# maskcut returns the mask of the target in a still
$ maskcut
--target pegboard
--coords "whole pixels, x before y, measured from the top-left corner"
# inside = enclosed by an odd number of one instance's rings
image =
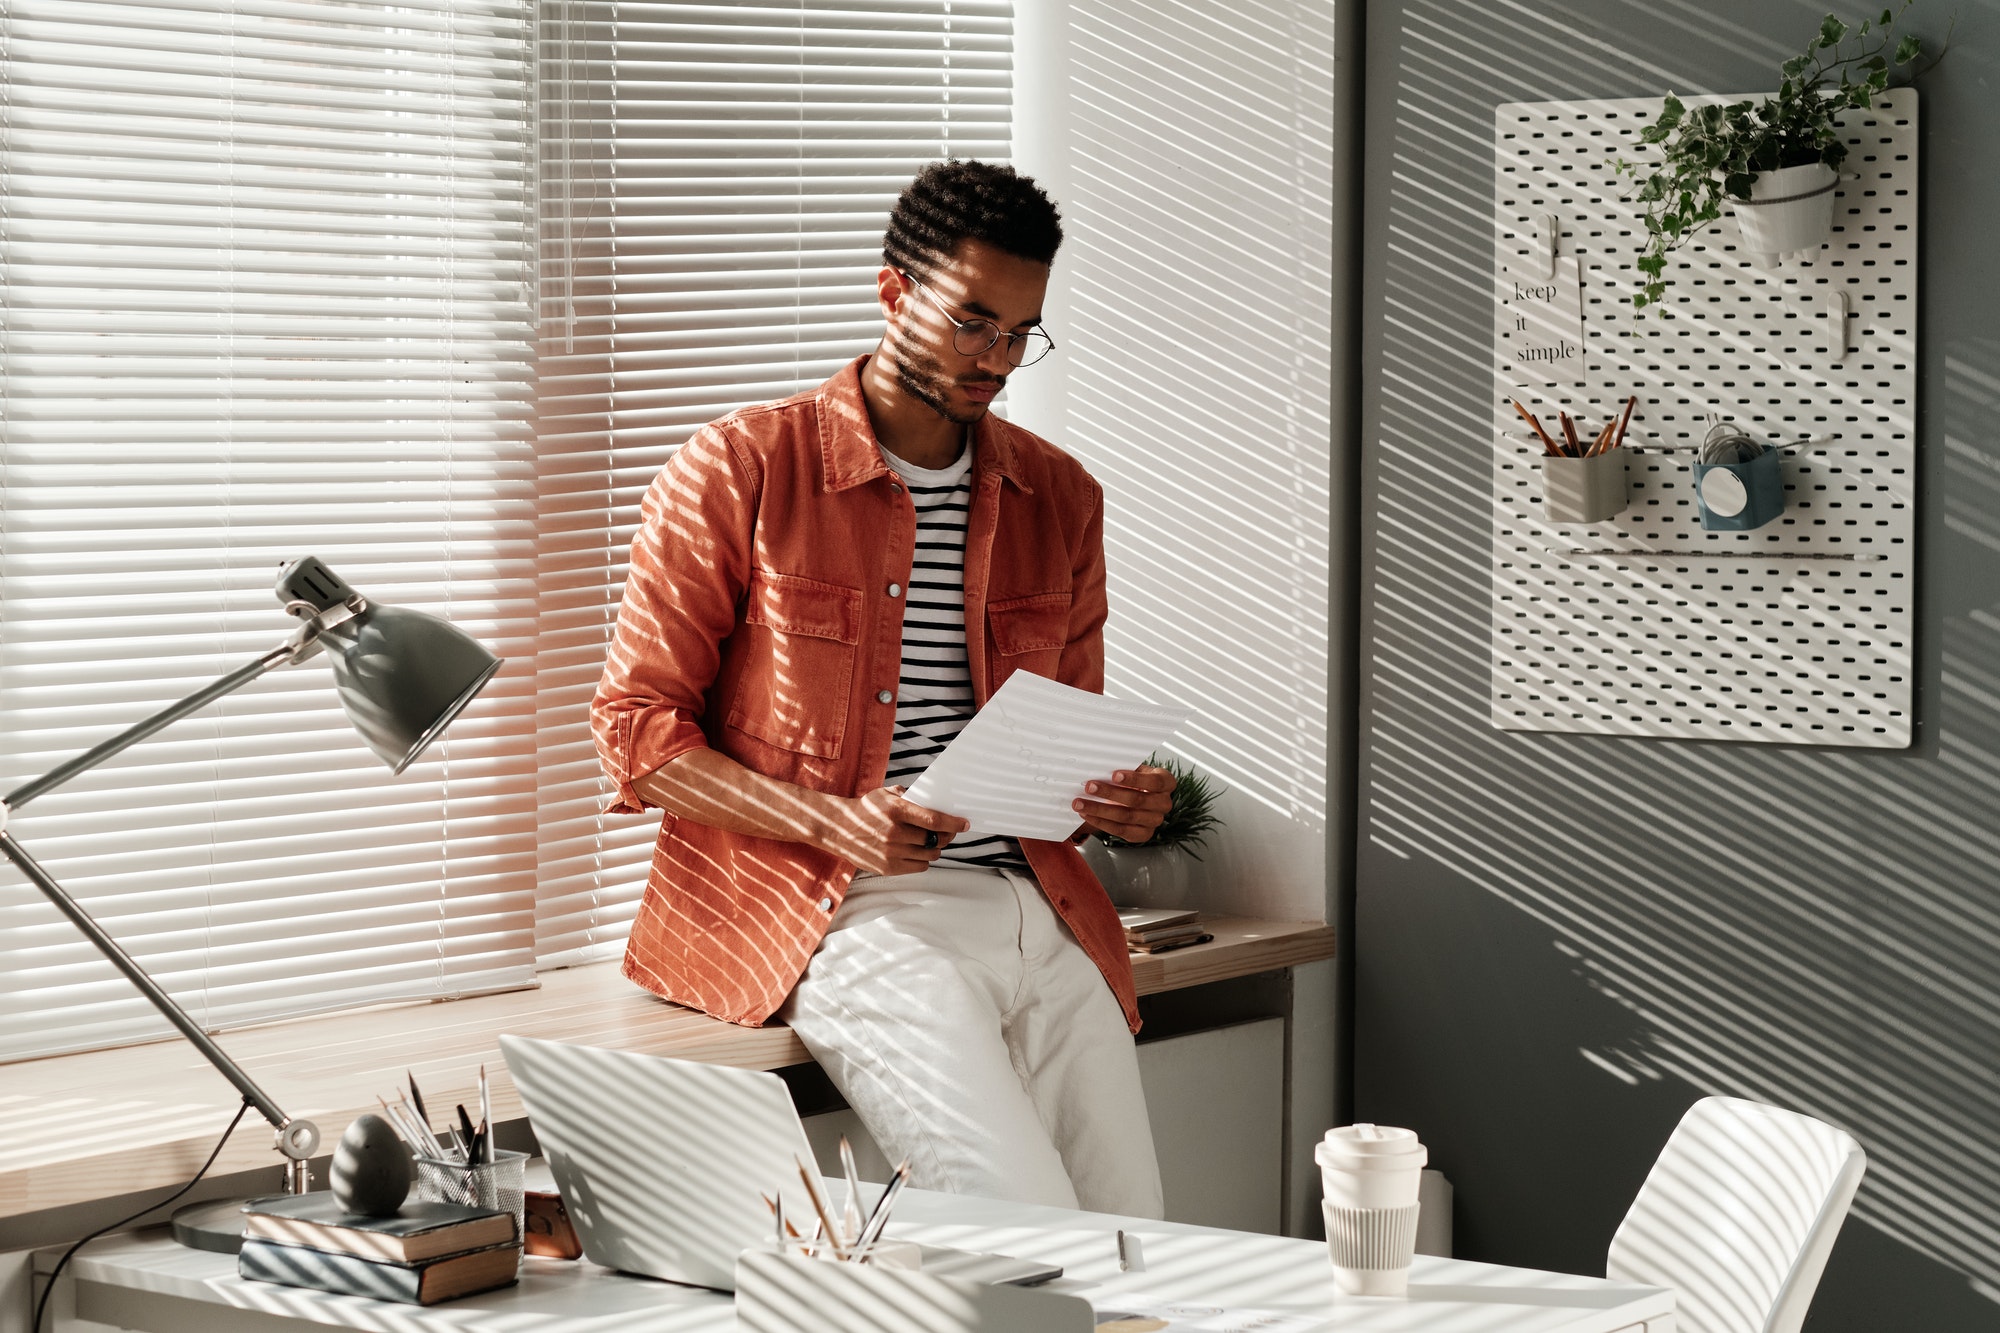
[[[1665,306],[1632,313],[1645,237],[1631,177],[1614,174],[1613,159],[1657,160],[1636,135],[1658,115],[1660,98],[1500,105],[1496,118],[1495,541],[1493,719],[1498,728],[1900,749],[1912,741],[1917,156],[1917,94],[1902,88],[1841,121],[1849,145],[1830,243],[1809,257],[1766,270],[1751,264],[1729,215],[1669,258]],[[1594,431],[1631,393],[1640,396],[1627,437],[1629,504],[1621,515],[1592,525],[1544,521],[1539,445],[1508,404],[1517,396],[1553,429],[1561,408]],[[1690,467],[1713,412],[1782,449],[1786,512],[1753,532],[1707,532],[1700,527]],[[1581,282],[1582,348],[1572,361],[1523,370],[1510,339],[1514,277],[1541,260],[1535,236],[1554,213],[1560,257],[1576,256]]]

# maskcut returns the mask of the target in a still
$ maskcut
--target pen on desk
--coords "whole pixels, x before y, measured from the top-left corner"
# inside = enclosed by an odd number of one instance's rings
[[[465,1164],[469,1166],[478,1164],[475,1160],[478,1141],[478,1134],[464,1105],[459,1103],[455,1109],[465,1146]]]

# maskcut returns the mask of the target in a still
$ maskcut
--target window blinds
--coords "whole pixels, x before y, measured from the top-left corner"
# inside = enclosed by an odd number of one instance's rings
[[[395,998],[453,995],[533,981],[535,469],[530,434],[530,13],[524,0],[427,0],[391,5],[320,0],[8,0],[0,12],[0,781],[7,789],[282,640],[290,625],[270,593],[281,559],[316,553],[369,597],[442,613],[512,660],[444,740],[399,779],[378,764],[343,720],[323,660],[281,670],[22,811],[12,831],[201,1022],[215,1026]],[[33,889],[0,872],[0,1060],[165,1033],[165,1024]]]
[[[922,164],[945,157],[1006,160],[1010,136],[1011,9],[1006,0],[878,0],[874,3],[693,4],[646,0],[551,0],[542,25],[542,311],[537,426],[541,495],[538,719],[542,758],[539,949],[545,965],[601,957],[619,948],[643,882],[657,820],[599,815],[606,796],[587,726],[587,707],[604,659],[644,489],[693,428],[740,405],[770,400],[819,382],[880,336],[873,282],[889,205]]]

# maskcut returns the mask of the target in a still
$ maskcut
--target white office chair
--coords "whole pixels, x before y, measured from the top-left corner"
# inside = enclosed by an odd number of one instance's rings
[[[1670,1137],[1613,1239],[1607,1263],[1607,1277],[1675,1289],[1677,1333],[1798,1333],[1833,1244],[1866,1167],[1863,1149],[1849,1134],[1808,1116],[1740,1099],[1711,1096],[1693,1104]]]

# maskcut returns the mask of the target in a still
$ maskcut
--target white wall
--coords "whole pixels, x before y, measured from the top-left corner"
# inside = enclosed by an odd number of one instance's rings
[[[1063,207],[1068,240],[1057,262],[1047,319],[1059,350],[1010,386],[1010,416],[1077,454],[1106,486],[1112,620],[1107,639],[1109,689],[1129,696],[1186,703],[1198,711],[1174,750],[1227,785],[1225,832],[1211,843],[1203,905],[1210,911],[1299,919],[1326,918],[1332,163],[1332,4],[1311,0],[1224,6],[1156,0],[1016,0],[1015,164],[1041,180]]]

